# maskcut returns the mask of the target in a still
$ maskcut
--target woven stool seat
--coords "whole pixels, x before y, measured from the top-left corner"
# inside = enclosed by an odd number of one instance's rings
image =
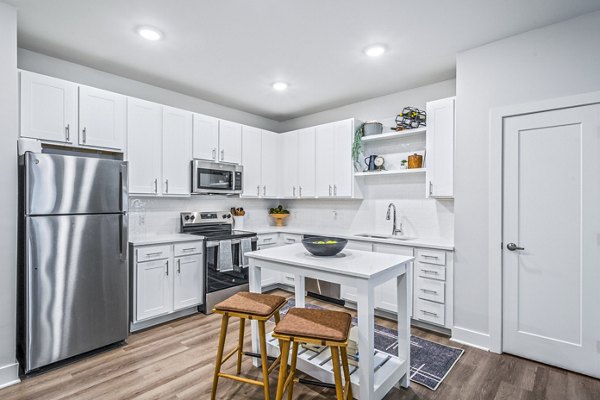
[[[214,308],[215,310],[223,312],[231,312],[245,314],[250,314],[260,316],[269,316],[283,304],[286,302],[286,298],[281,296],[246,292],[238,292],[238,293],[218,304]]]
[[[328,341],[343,342],[347,341],[352,320],[351,315],[345,312],[316,309],[298,308],[292,308],[287,313],[280,323],[275,328],[274,333],[278,335],[284,335],[294,337],[302,337]]]

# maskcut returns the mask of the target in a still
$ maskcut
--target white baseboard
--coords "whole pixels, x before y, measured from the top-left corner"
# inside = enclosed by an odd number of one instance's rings
[[[19,364],[15,362],[14,364],[10,364],[0,367],[0,389],[9,386],[19,383],[20,381],[18,371],[19,373]]]
[[[474,347],[482,350],[489,351],[490,341],[490,335],[485,333],[475,331],[468,329],[454,326],[452,330],[452,336],[450,340],[458,343]]]

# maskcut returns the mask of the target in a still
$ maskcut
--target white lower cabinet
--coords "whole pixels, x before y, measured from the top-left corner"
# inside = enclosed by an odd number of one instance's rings
[[[180,315],[174,313],[203,304],[204,285],[203,256],[202,252],[203,246],[202,242],[192,240],[182,247],[181,243],[137,246],[131,244],[130,249],[133,256],[131,260],[131,331],[145,328],[168,320],[171,313],[174,319]]]

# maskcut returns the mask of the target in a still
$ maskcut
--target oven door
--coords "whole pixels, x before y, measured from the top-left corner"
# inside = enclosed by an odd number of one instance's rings
[[[240,244],[239,240],[235,239],[231,241],[231,253],[232,269],[228,271],[219,271],[219,241],[207,241],[206,246],[205,267],[206,265],[206,293],[211,293],[242,285],[248,284],[249,280],[248,267],[242,265],[240,254]],[[252,238],[251,250],[256,250],[256,238]]]
[[[243,167],[239,165],[213,162],[200,160],[192,160],[192,194],[209,194],[232,195],[242,193],[242,183]]]

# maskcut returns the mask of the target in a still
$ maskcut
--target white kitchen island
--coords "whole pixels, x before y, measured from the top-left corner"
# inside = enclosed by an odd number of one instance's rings
[[[250,291],[261,293],[261,272],[263,268],[272,269],[295,275],[295,295],[296,307],[305,307],[305,278],[313,278],[337,283],[357,288],[358,333],[359,367],[351,376],[354,397],[365,400],[382,399],[396,383],[400,383],[402,387],[410,387],[410,350],[409,283],[411,279],[411,270],[408,266],[414,257],[352,250],[345,250],[336,257],[314,257],[300,243],[246,253],[249,259]],[[375,350],[374,343],[374,288],[394,279],[397,283],[398,309],[398,357]],[[305,352],[298,357],[297,369],[325,382],[333,383],[329,354],[311,355]],[[252,340],[253,352],[258,352],[258,330],[255,322],[252,322]],[[276,348],[277,340],[268,340],[270,348]]]

